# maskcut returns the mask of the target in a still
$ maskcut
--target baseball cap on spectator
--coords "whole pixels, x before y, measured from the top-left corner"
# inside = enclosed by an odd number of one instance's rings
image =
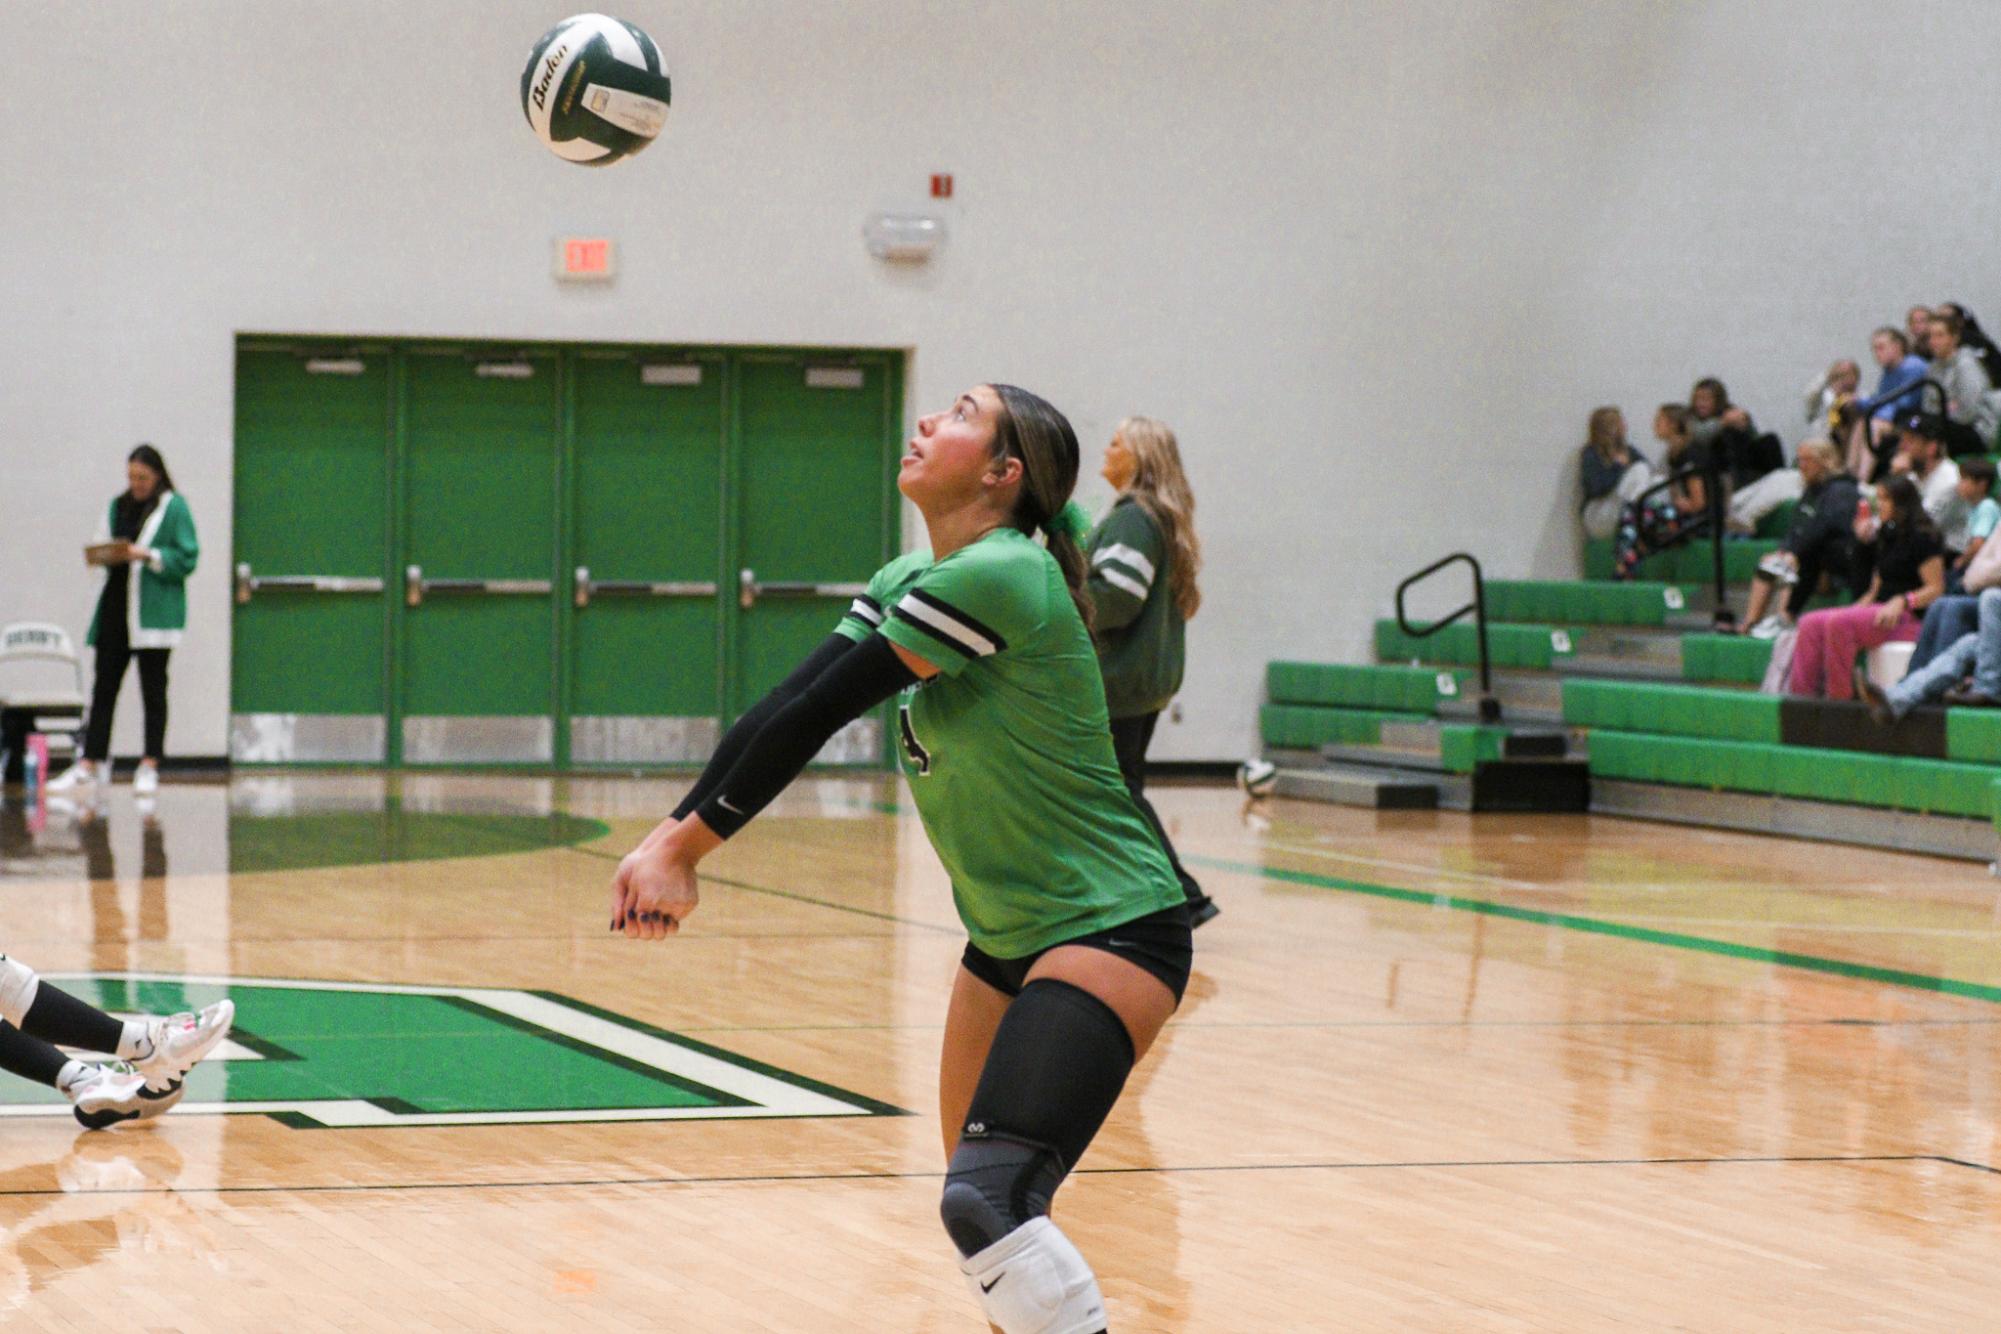
[[[1941,441],[1944,437],[1946,420],[1937,414],[1920,412],[1906,415],[1899,420],[1898,425],[1904,431],[1926,440]]]

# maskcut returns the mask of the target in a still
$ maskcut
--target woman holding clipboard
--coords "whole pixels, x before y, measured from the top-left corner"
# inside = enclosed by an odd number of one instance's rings
[[[145,749],[133,782],[136,795],[156,792],[167,717],[167,661],[172,648],[179,643],[186,621],[185,580],[198,563],[199,547],[188,503],[176,493],[161,454],[150,444],[140,444],[128,456],[128,489],[110,503],[104,537],[84,549],[88,564],[105,566],[107,574],[86,643],[95,646],[95,677],[82,758],[48,785],[51,792],[66,791],[107,780],[111,728],[117,696],[128,664],[136,658],[145,717]]]

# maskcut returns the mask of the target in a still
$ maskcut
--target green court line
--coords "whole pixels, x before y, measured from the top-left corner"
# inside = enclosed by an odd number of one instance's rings
[[[1356,894],[1431,908],[1440,908],[1832,975],[1850,979],[1871,981],[2001,1004],[2001,987],[1886,967],[1631,925],[1609,920],[1541,910],[1441,893],[1396,888],[1293,870],[1204,857],[1184,856],[1184,862],[1299,885]]]

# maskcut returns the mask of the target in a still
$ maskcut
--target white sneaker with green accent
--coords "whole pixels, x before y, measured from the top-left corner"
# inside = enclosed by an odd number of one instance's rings
[[[146,1079],[130,1064],[123,1062],[86,1064],[83,1071],[59,1090],[72,1101],[75,1118],[87,1129],[102,1129],[121,1122],[159,1116],[177,1104],[184,1094],[184,1086],[178,1078],[159,1091],[149,1088]]]
[[[170,1017],[149,1019],[147,1033],[152,1048],[148,1053],[134,1058],[132,1063],[153,1091],[161,1091],[180,1081],[191,1068],[209,1054],[228,1033],[233,1022],[234,1004],[225,998],[196,1013],[183,1012]]]

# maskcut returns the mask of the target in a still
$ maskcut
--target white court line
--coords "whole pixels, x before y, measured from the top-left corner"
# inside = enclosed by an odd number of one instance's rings
[[[534,1123],[543,1124],[712,1119],[758,1119],[802,1116],[867,1115],[863,1108],[836,1103],[835,1110],[823,1112],[776,1110],[770,1107],[696,1107],[399,1114],[359,1099],[305,1100],[290,1101],[181,1102],[170,1115],[298,1113],[328,1128],[395,1127]],[[0,1117],[73,1116],[70,1104],[0,1104]]]
[[[189,1111],[298,1111],[326,1124],[345,1126],[506,1123],[512,1121],[572,1122],[747,1117],[815,1117],[869,1115],[868,1109],[791,1083],[548,998],[505,989],[207,975],[52,973],[42,975],[56,981],[80,978],[120,978],[127,982],[172,981],[187,985],[266,987],[294,990],[415,995],[459,998],[752,1104],[741,1108],[633,1108],[492,1113],[472,1112],[398,1115],[361,1100],[182,1104]],[[0,1107],[0,1115],[36,1114],[30,1111]]]

